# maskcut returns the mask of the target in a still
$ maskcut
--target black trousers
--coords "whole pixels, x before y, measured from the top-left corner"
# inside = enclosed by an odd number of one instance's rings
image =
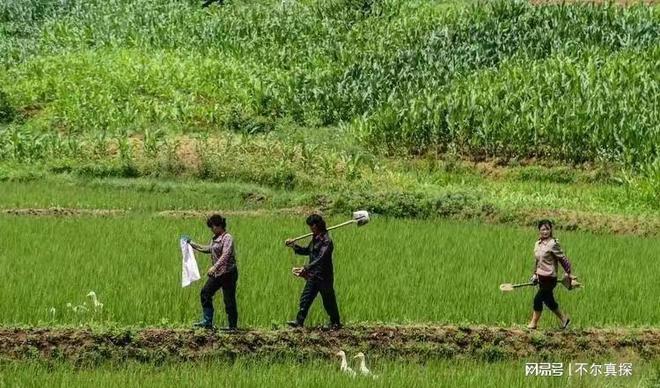
[[[213,310],[213,304],[212,302],[214,294],[220,289],[222,289],[224,303],[228,321],[228,327],[237,327],[238,316],[236,300],[236,291],[238,276],[238,271],[236,270],[217,277],[209,276],[200,294],[201,300],[201,304],[203,308]]]
[[[307,281],[300,298],[300,304],[299,311],[297,315],[297,320],[301,325],[306,318],[309,310],[318,293],[321,294],[323,305],[330,318],[331,324],[340,324],[340,318],[334,289],[332,281],[321,281],[313,279]]]
[[[557,277],[552,277],[538,276],[539,284],[539,289],[534,299],[533,307],[534,311],[541,312],[543,309],[543,304],[545,304],[549,309],[553,311],[557,310],[559,306],[554,297],[553,291],[557,284]]]

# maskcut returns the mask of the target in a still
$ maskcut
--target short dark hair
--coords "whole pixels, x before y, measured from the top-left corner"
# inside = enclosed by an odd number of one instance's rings
[[[307,217],[306,222],[308,226],[317,225],[323,232],[327,231],[326,223],[322,216],[318,214],[312,214]]]
[[[224,229],[226,228],[226,219],[222,216],[219,214],[213,214],[208,218],[206,223],[209,228],[213,227],[214,226],[220,227]]]
[[[541,227],[545,225],[551,229],[553,228],[553,224],[551,220],[547,219],[543,219],[537,222],[537,229],[541,230]]]

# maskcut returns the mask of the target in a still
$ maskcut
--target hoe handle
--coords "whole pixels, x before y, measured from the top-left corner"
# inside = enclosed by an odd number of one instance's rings
[[[357,222],[356,220],[350,220],[337,225],[332,226],[327,228],[327,230],[331,230],[348,225]],[[313,233],[307,233],[307,234],[299,236],[291,240],[295,241],[293,242],[309,237],[313,235]]]

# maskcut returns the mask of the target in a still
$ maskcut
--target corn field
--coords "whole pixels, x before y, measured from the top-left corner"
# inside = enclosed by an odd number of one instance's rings
[[[119,135],[160,131],[168,134],[228,130],[252,134],[269,132],[290,124],[310,127],[345,125],[362,144],[393,152],[418,153],[453,150],[471,156],[541,157],[571,162],[606,161],[632,166],[651,164],[657,159],[660,130],[658,115],[660,18],[656,8],[647,6],[533,5],[517,1],[499,1],[487,4],[458,6],[417,1],[235,1],[215,11],[201,11],[195,2],[115,1],[7,1],[0,5],[0,86],[13,113],[9,126],[25,131]]]

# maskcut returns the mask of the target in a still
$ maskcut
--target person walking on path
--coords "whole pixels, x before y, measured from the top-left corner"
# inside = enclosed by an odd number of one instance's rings
[[[228,325],[227,330],[237,330],[238,314],[236,300],[236,291],[238,276],[238,271],[236,261],[233,236],[226,231],[226,219],[217,213],[207,218],[207,226],[211,229],[213,236],[207,246],[188,241],[192,248],[200,252],[210,254],[212,265],[207,272],[207,281],[201,291],[200,296],[203,313],[202,321],[195,323],[195,327],[212,328],[214,316],[213,297],[218,290],[222,289],[223,297]]]
[[[309,263],[303,267],[293,268],[293,275],[307,279],[300,299],[299,310],[295,320],[286,323],[292,327],[302,327],[307,316],[309,309],[318,293],[321,294],[323,305],[330,318],[330,324],[327,328],[334,330],[341,328],[341,322],[334,289],[334,278],[332,258],[334,246],[326,227],[324,219],[319,214],[312,214],[305,220],[313,235],[308,247],[297,246],[294,241],[290,239],[286,241],[286,245],[294,250],[297,255],[309,255]]]
[[[538,284],[539,288],[534,298],[533,305],[533,314],[530,322],[527,327],[530,329],[536,329],[541,316],[544,304],[556,315],[560,322],[563,329],[567,328],[570,322],[569,317],[562,313],[555,299],[553,292],[557,284],[557,277],[558,263],[563,267],[566,276],[573,278],[571,274],[571,264],[559,245],[559,241],[553,237],[552,230],[553,226],[551,220],[541,220],[538,224],[539,238],[536,243],[534,249],[535,261],[534,272],[530,280],[532,283]]]

